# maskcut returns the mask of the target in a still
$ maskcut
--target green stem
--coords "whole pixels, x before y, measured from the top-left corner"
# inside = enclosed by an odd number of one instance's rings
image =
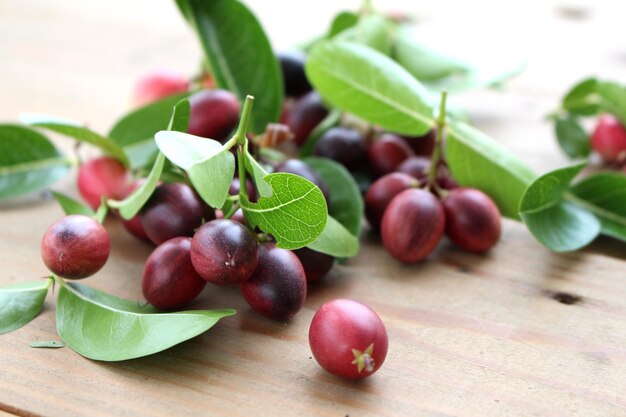
[[[442,157],[442,143],[444,131],[446,123],[446,106],[447,92],[444,88],[441,93],[441,97],[439,113],[436,123],[436,133],[435,146],[431,160],[431,164],[429,169],[427,186],[437,188],[436,179],[437,172],[439,163]]]
[[[247,142],[243,145],[238,145],[237,152],[238,173],[240,185],[240,189],[239,194],[241,200],[241,196],[245,197],[246,201],[248,198],[246,184],[246,175],[245,164],[244,157],[245,159],[244,147],[247,147]]]
[[[233,137],[229,141],[224,144],[224,148],[228,149],[232,148],[235,144],[243,144],[247,139],[246,135],[252,108],[254,97],[249,95],[248,95],[244,102],[243,108],[238,127]]]

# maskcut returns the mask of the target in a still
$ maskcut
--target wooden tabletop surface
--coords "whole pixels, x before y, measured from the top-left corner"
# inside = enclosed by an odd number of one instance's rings
[[[360,255],[334,269],[325,284],[311,288],[305,308],[287,325],[266,320],[249,309],[236,289],[207,288],[194,306],[200,308],[234,307],[240,312],[197,338],[150,357],[115,364],[89,361],[67,348],[56,350],[30,349],[27,344],[36,340],[55,340],[54,297],[48,296],[43,313],[25,328],[0,337],[0,415],[39,416],[352,416],[626,416],[626,245],[605,238],[577,254],[553,254],[540,246],[520,224],[505,220],[502,242],[486,256],[469,255],[444,242],[430,260],[415,266],[402,266],[388,256],[375,236],[365,232]],[[0,121],[15,120],[19,112],[32,111],[71,117],[104,132],[127,108],[132,83],[139,75],[156,67],[171,67],[193,75],[200,55],[198,44],[169,0],[92,2],[23,0],[0,2]],[[540,173],[567,164],[544,117],[556,105],[563,91],[581,77],[594,74],[604,78],[626,81],[626,51],[622,35],[624,8],[614,1],[460,2],[450,0],[427,3],[406,1],[377,2],[398,9],[409,7],[419,18],[419,34],[426,40],[489,60],[508,54],[527,59],[527,71],[501,91],[474,92],[461,97],[479,127],[508,146]],[[346,382],[323,372],[311,357],[307,342],[308,326],[317,306],[338,296],[359,299],[377,310],[387,327],[391,344],[386,362],[376,375],[360,383]],[[32,280],[47,274],[39,255],[39,241],[46,227],[62,214],[54,202],[30,198],[1,204],[0,211],[0,284]],[[332,11],[359,6],[357,1],[303,3],[274,1],[252,2],[279,49],[324,29]],[[141,299],[140,280],[143,263],[151,249],[126,234],[115,221],[105,223],[112,236],[112,258],[101,272],[83,283],[126,298]],[[72,180],[56,184],[56,188],[75,193]],[[57,138],[59,146],[69,149],[71,143]]]

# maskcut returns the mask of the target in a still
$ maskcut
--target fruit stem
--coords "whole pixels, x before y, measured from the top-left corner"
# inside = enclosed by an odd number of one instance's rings
[[[247,148],[247,140],[243,145],[239,143],[237,150],[238,178],[239,176],[240,187],[239,194],[241,199],[242,195],[246,201],[248,198],[246,184],[246,175],[245,164],[244,157],[245,159],[244,147]]]
[[[444,130],[446,123],[446,106],[447,92],[445,89],[441,91],[441,96],[440,107],[438,117],[435,122],[436,126],[436,131],[435,148],[434,148],[429,169],[428,176],[427,187],[432,187],[438,190],[438,186],[436,183],[436,177],[439,163],[442,157],[442,146]]]
[[[254,97],[249,95],[245,99],[242,112],[240,118],[239,124],[235,133],[233,137],[229,141],[224,144],[224,148],[229,149],[238,144],[243,145],[247,140],[246,135],[252,108]]]

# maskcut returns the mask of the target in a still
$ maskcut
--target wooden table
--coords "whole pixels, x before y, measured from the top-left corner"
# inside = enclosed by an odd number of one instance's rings
[[[28,326],[0,338],[0,416],[201,416],[205,415],[310,416],[626,416],[626,245],[603,239],[585,251],[562,255],[552,254],[536,243],[523,226],[506,220],[501,244],[486,256],[468,255],[445,242],[431,260],[416,266],[403,266],[390,259],[375,236],[365,233],[361,255],[334,269],[326,284],[311,288],[305,309],[286,325],[263,319],[249,309],[236,289],[207,289],[195,308],[234,307],[240,312],[203,335],[155,356],[115,364],[89,361],[69,349],[37,350],[28,347],[29,341],[57,339],[54,322],[54,297],[48,297],[43,313]],[[21,110],[51,113],[86,121],[96,130],[104,131],[125,111],[133,79],[151,68],[167,65],[192,75],[200,52],[197,43],[168,0],[87,2],[24,0],[0,3],[0,119],[13,121]],[[543,118],[570,84],[588,74],[626,81],[626,53],[620,33],[624,12],[617,2],[499,2],[492,0],[461,2],[449,0],[434,3],[388,2],[397,8],[410,7],[421,17],[419,34],[425,39],[491,57],[513,52],[528,59],[529,69],[502,92],[489,91],[466,94],[460,99],[470,110],[477,125],[515,151],[540,173],[567,163],[556,147],[551,127]],[[391,342],[387,362],[375,376],[359,383],[345,382],[323,372],[311,357],[307,341],[308,326],[317,306],[336,297],[356,298],[372,306],[385,321]],[[39,240],[46,227],[62,213],[53,202],[27,199],[3,204],[0,211],[0,284],[31,280],[47,274],[39,256]],[[280,48],[320,30],[333,9],[358,7],[358,1],[326,4],[274,1],[252,2]],[[150,247],[137,243],[112,220],[105,223],[112,236],[112,259],[98,276],[85,280],[86,284],[128,298],[141,299],[140,274]],[[56,188],[73,190],[71,181]],[[58,144],[67,149],[71,143],[59,139]]]

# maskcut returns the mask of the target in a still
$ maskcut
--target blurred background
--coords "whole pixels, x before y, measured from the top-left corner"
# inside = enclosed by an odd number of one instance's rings
[[[581,77],[592,75],[617,81],[626,81],[626,42],[621,32],[626,4],[617,1],[563,0],[513,2],[489,0],[462,1],[446,0],[433,1],[388,0],[373,2],[375,9],[406,12],[415,19],[416,35],[428,45],[483,63],[514,59],[525,62],[527,66],[523,74],[508,83],[499,91],[480,91],[463,94],[460,98],[479,127],[517,152],[536,170],[543,171],[566,164],[567,160],[557,147],[551,124],[544,120],[546,114],[556,107],[562,94]],[[25,111],[56,114],[85,122],[97,131],[107,131],[116,119],[128,110],[133,85],[140,76],[157,68],[171,68],[190,76],[198,72],[201,53],[197,40],[171,0],[110,0],[106,2],[57,0],[2,0],[0,7],[0,121],[15,120],[18,114]],[[265,0],[245,1],[254,10],[268,32],[275,50],[288,49],[325,31],[335,13],[342,10],[358,10],[363,2],[355,0],[340,0],[320,2]]]

